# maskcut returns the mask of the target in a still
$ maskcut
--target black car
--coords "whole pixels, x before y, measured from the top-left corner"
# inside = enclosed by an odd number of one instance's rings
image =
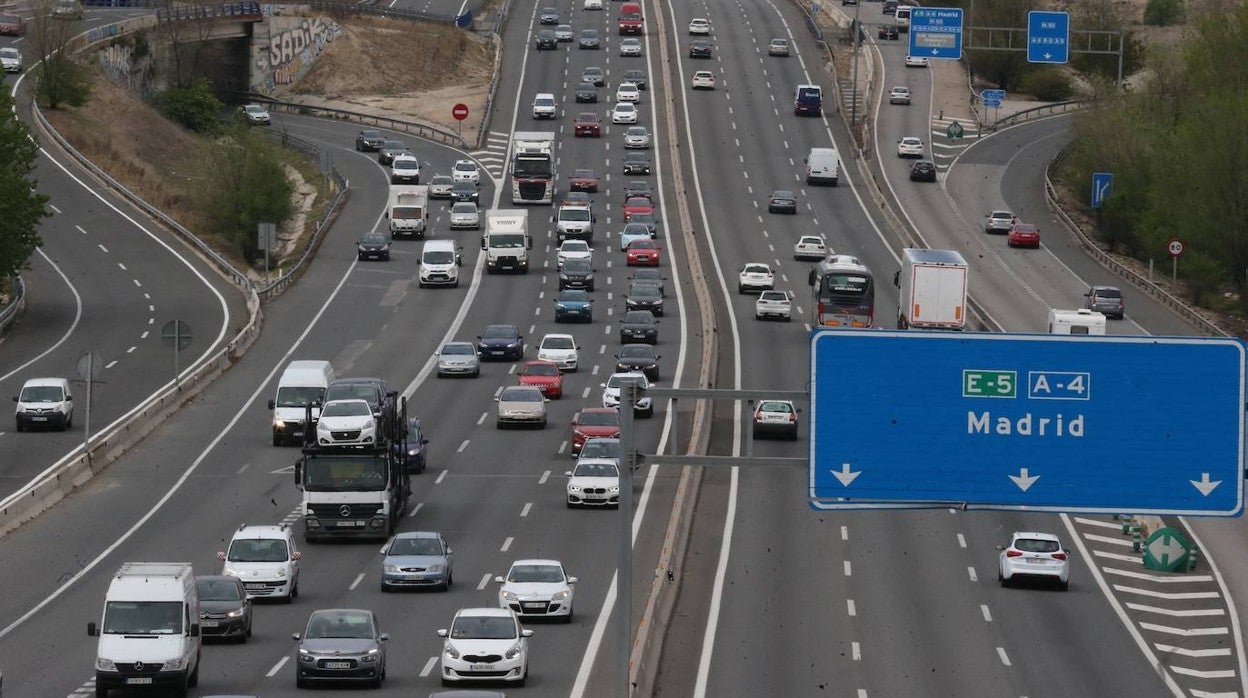
[[[628,222],[633,223],[637,223],[645,225],[651,233],[652,237],[657,235],[657,228],[658,222],[653,213],[637,213],[629,217]]]
[[[306,688],[313,682],[322,680],[334,682],[357,681],[365,682],[375,687],[381,687],[386,673],[386,646],[389,636],[379,631],[378,622],[372,611],[351,609],[324,609],[312,612],[304,633],[292,635],[298,646],[295,671],[297,688]]]
[[[553,30],[540,30],[537,34],[535,40],[535,46],[536,50],[556,50],[558,46],[557,36]]]
[[[660,356],[653,345],[644,343],[628,343],[621,347],[620,352],[616,354],[616,372],[642,372],[650,381],[656,381],[660,378],[659,362]]]
[[[601,87],[605,85],[605,73],[601,67],[588,67],[581,73],[581,81],[590,83],[596,86]]]
[[[624,73],[622,82],[630,82],[636,85],[639,90],[647,90],[647,77],[645,71],[640,69],[630,69]]]
[[[642,283],[656,286],[659,289],[660,295],[665,296],[665,282],[666,278],[661,269],[651,268],[639,268],[634,271],[632,275],[628,277],[629,281],[635,283]]]
[[[379,151],[384,143],[385,138],[381,132],[374,130],[361,130],[357,135],[355,141],[355,150],[363,152],[374,152]]]
[[[885,0],[881,8],[883,14],[894,14],[900,3],[899,0]]]
[[[696,40],[690,43],[689,54],[689,58],[697,58],[710,59],[712,56],[712,46],[710,42],[702,40]]]
[[[589,260],[582,259],[567,260],[559,271],[559,290],[570,289],[581,289],[592,292],[594,288],[594,270]]]
[[[205,640],[212,638],[233,639],[242,644],[252,635],[252,604],[240,579],[234,576],[220,575],[196,576],[196,583],[199,602],[201,637]]]
[[[540,10],[539,15],[539,23],[542,25],[558,25],[560,22],[560,14],[558,9],[553,7],[545,7]]]
[[[382,144],[378,149],[378,162],[383,165],[387,166],[391,165],[395,156],[409,151],[408,147],[401,141],[397,140],[384,140]]]
[[[517,361],[523,358],[525,349],[524,339],[515,325],[489,325],[477,339],[477,349],[481,360],[498,359],[498,360]]]
[[[654,284],[631,282],[625,296],[626,307],[628,311],[639,310],[647,310],[659,316],[664,315],[663,304],[664,300],[662,294]]]
[[[624,154],[623,159],[623,170],[624,174],[636,174],[647,175],[651,174],[651,170],[652,164],[650,156],[645,152],[633,151]]]
[[[468,181],[461,181],[456,183],[452,186],[451,197],[452,202],[468,202],[479,203],[479,188],[475,183]]]
[[[364,234],[357,242],[357,258],[361,261],[368,259],[378,259],[389,262],[390,257],[390,238],[382,231],[373,231]]]
[[[596,103],[599,101],[598,96],[598,91],[594,83],[584,82],[579,84],[575,91],[575,101],[578,103]]]
[[[878,35],[878,39],[885,40],[898,40],[899,36],[898,27],[895,25],[883,25],[879,28]]]
[[[628,182],[624,188],[623,199],[635,196],[645,196],[653,199],[654,195],[653,188],[649,182],[644,180],[634,180]]]
[[[650,310],[629,310],[623,316],[620,322],[620,331],[619,335],[621,343],[640,342],[651,344],[657,344],[658,338],[658,321]]]
[[[786,190],[776,190],[771,194],[768,204],[768,213],[780,213],[797,214],[797,201],[794,193]]]
[[[379,425],[383,427],[392,423],[398,393],[392,390],[384,379],[369,377],[341,378],[331,381],[322,400],[328,402],[333,400],[360,399],[368,402],[375,416],[379,418]]]
[[[426,447],[429,442],[423,431],[420,418],[415,416],[408,419],[406,439],[406,451],[402,452],[404,443],[400,440],[394,440],[395,455],[403,462],[405,470],[411,474],[423,473],[426,468]]]
[[[912,165],[909,177],[911,181],[918,181],[937,182],[937,170],[935,165],[932,161],[922,160],[918,160]]]

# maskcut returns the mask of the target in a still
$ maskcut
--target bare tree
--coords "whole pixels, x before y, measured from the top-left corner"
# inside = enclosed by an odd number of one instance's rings
[[[54,0],[33,0],[33,16],[28,24],[30,41],[39,59],[42,69],[38,79],[37,96],[45,106],[55,109],[63,102],[78,105],[84,104],[89,94],[89,85],[82,67],[75,63],[72,53],[76,47],[71,40],[74,34],[69,18],[56,15],[53,11]]]
[[[205,55],[205,48],[219,22],[219,10],[221,3],[208,0],[194,0],[187,2],[172,0],[159,0],[158,9],[162,16],[157,32],[167,43],[173,70],[169,71],[171,87],[191,87],[201,76],[201,69]]]

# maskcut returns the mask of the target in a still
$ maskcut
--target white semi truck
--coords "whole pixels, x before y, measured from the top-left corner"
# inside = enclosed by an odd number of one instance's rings
[[[530,132],[518,131],[513,134],[513,151],[511,167],[513,204],[553,204],[555,197],[555,185],[556,179],[554,149],[555,132]]]
[[[392,185],[389,190],[389,198],[386,215],[392,237],[396,238],[403,237],[420,238],[424,236],[427,224],[428,208],[428,186],[420,185]]]
[[[482,238],[481,247],[486,256],[487,272],[492,274],[501,271],[514,271],[527,274],[530,262],[530,252],[533,242],[528,230],[528,211],[521,209],[491,209],[486,212],[486,225]]]
[[[897,324],[899,329],[961,330],[965,328],[966,318],[969,268],[964,258],[956,251],[907,248],[903,250],[902,267],[893,280],[899,290],[898,319]]]

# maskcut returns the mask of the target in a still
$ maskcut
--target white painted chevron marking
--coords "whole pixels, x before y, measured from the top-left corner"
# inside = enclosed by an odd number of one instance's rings
[[[1191,693],[1194,698],[1240,698],[1239,694],[1235,692],[1209,692],[1196,689],[1190,689]]]
[[[1121,530],[1121,524],[1111,522],[1085,518],[1081,517],[1073,517],[1073,520],[1078,523],[1086,525],[1110,529]]]
[[[1130,539],[1118,537],[1112,537],[1095,534],[1084,534],[1084,538],[1088,540],[1111,544],[1130,548],[1132,544]]]
[[[1192,629],[1177,628],[1150,623],[1141,622],[1140,627],[1144,629],[1167,634],[1186,637],[1205,636],[1224,635],[1228,635],[1228,629],[1224,627],[1190,628]]]
[[[1175,654],[1188,657],[1199,657],[1230,656],[1233,651],[1229,648],[1197,649],[1191,649],[1158,643],[1154,643],[1154,647],[1160,652],[1164,653]]]
[[[1213,581],[1212,575],[1191,575],[1187,574],[1166,576],[1107,567],[1102,567],[1102,571],[1106,573],[1155,582],[1164,583],[1209,582]]]
[[[1206,609],[1188,609],[1184,610],[1163,608],[1141,604],[1137,604],[1128,602],[1125,606],[1134,610],[1165,615],[1173,617],[1202,617],[1225,616],[1225,610],[1220,608]]]
[[[1172,665],[1168,666],[1174,673],[1206,679],[1225,678],[1232,678],[1236,675],[1234,670],[1221,670],[1203,671]]]
[[[1113,587],[1117,591],[1164,599],[1175,600],[1203,599],[1220,598],[1219,594],[1215,591],[1201,592],[1162,592],[1114,584]]]
[[[1115,560],[1125,562],[1135,563],[1141,565],[1143,564],[1142,557],[1135,555],[1125,555],[1097,550],[1093,550],[1093,555],[1096,557]]]

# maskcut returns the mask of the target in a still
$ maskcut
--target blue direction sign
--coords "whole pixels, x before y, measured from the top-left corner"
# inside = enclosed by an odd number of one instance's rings
[[[1095,172],[1092,177],[1091,207],[1095,209],[1099,209],[1103,207],[1105,199],[1108,197],[1112,186],[1113,174],[1108,172]]]
[[[912,7],[911,12],[908,55],[939,59],[947,59],[960,60],[962,53],[963,13],[962,8],[928,8]]]
[[[1029,11],[1028,18],[1027,40],[1028,48],[1028,63],[1049,63],[1066,64],[1069,59],[1069,13],[1050,11]]]
[[[988,108],[999,108],[1002,104],[1002,100],[998,98],[983,98],[983,105]]]
[[[840,330],[817,329],[811,333],[809,500],[818,510],[949,506],[1036,511],[1109,512],[1235,516],[1242,514],[1244,477],[1245,345],[1235,339]]]
[[[992,100],[1003,101],[1006,97],[1006,91],[999,89],[986,89],[981,92],[981,98],[985,100]]]

